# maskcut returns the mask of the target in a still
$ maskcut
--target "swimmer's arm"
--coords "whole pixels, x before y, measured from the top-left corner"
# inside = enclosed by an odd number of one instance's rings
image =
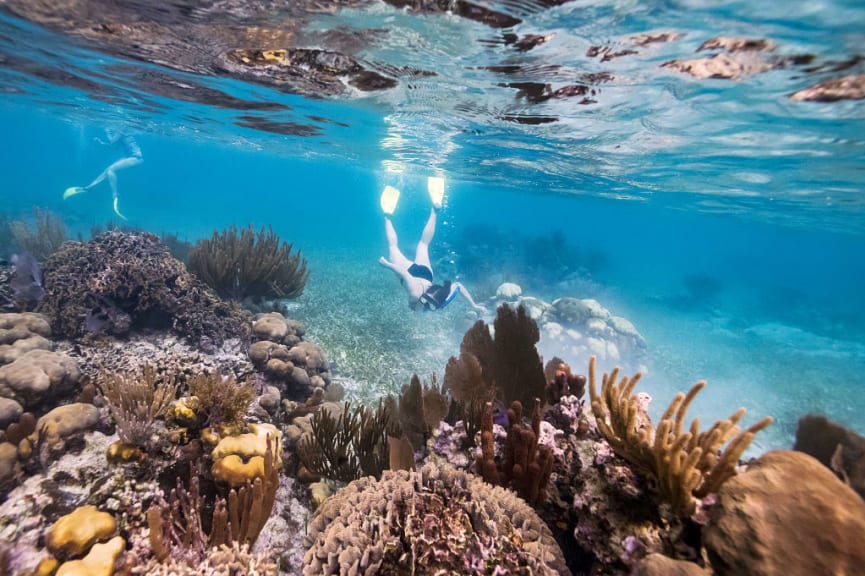
[[[487,313],[488,311],[485,307],[477,304],[472,297],[466,288],[462,284],[458,282],[451,283],[451,291],[448,297],[448,300],[455,295],[455,292],[459,291],[468,301],[473,308],[477,311],[483,314]]]

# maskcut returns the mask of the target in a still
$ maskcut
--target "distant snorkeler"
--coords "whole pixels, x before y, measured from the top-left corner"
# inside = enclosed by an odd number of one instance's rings
[[[389,248],[389,259],[381,257],[379,261],[381,265],[391,269],[400,279],[409,296],[409,306],[412,310],[431,311],[440,310],[449,304],[458,294],[462,294],[475,310],[483,314],[487,312],[486,308],[477,304],[461,283],[445,280],[443,284],[433,284],[433,273],[429,256],[429,246],[434,236],[437,212],[442,206],[444,190],[444,180],[438,177],[429,177],[428,182],[428,190],[432,203],[430,214],[416,249],[414,261],[408,260],[399,249],[397,235],[389,216],[393,214],[399,198],[399,190],[387,185],[381,195],[381,207],[385,217],[385,227]]]
[[[112,191],[113,203],[113,211],[124,220],[128,220],[118,209],[118,195],[116,170],[139,165],[143,160],[142,152],[136,141],[131,135],[125,134],[111,128],[105,128],[106,141],[96,136],[95,140],[100,144],[121,147],[124,156],[111,164],[90,183],[84,187],[69,187],[63,194],[63,200],[75,195],[86,192],[100,183],[107,178]]]

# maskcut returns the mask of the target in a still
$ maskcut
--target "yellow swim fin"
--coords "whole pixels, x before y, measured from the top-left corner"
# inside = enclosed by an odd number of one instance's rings
[[[382,211],[387,215],[393,214],[398,202],[400,194],[399,190],[387,184],[382,192],[380,200]]]
[[[66,189],[63,194],[63,200],[65,200],[72,196],[82,193],[87,191],[85,187],[74,186]]]
[[[437,209],[441,208],[444,194],[444,177],[432,176],[428,178],[428,192],[433,206]]]
[[[113,207],[114,211],[120,218],[124,220],[129,220],[119,211],[118,206],[118,197],[114,197],[113,203]]]

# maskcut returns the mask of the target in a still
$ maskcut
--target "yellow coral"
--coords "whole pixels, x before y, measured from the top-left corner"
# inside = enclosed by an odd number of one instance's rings
[[[130,462],[134,461],[140,463],[144,463],[147,459],[147,455],[141,449],[136,446],[124,443],[118,440],[112,443],[108,448],[106,452],[106,456],[109,462]]]
[[[265,456],[268,450],[268,441],[275,468],[279,468],[282,463],[281,434],[275,426],[268,424],[250,424],[250,433],[233,436],[228,436],[220,440],[212,452],[214,463],[212,467],[213,476],[235,487],[265,476]]]
[[[692,421],[689,431],[684,431],[685,414],[693,399],[706,385],[705,380],[695,384],[687,394],[679,393],[672,401],[655,429],[649,421],[642,419],[637,397],[632,391],[640,376],[639,372],[631,378],[624,378],[617,384],[618,367],[609,375],[603,375],[601,392],[597,390],[595,372],[595,356],[589,363],[589,380],[592,411],[595,415],[598,428],[615,452],[654,477],[658,483],[658,490],[670,504],[675,514],[688,516],[694,510],[694,497],[701,498],[718,490],[722,483],[734,475],[737,463],[757,432],[773,423],[772,417],[766,417],[742,432],[736,425],[746,412],[742,407],[727,419],[716,422],[708,431],[700,432],[698,418]]]
[[[47,530],[45,542],[47,548],[56,555],[60,553],[72,556],[80,555],[89,549],[96,541],[108,538],[115,532],[116,524],[111,514],[99,511],[95,506],[89,505],[79,507],[71,513],[60,518]]]
[[[265,473],[264,466],[264,458],[260,456],[255,456],[244,462],[239,455],[231,454],[214,462],[212,469],[214,477],[227,483],[234,487],[242,486],[258,477],[263,477]]]
[[[125,540],[120,536],[116,536],[106,543],[94,545],[88,554],[83,559],[70,561],[61,565],[55,576],[113,576],[115,562],[125,549]]]
[[[53,576],[57,570],[59,565],[59,561],[52,557],[50,558],[44,558],[41,560],[32,574],[32,576]]]

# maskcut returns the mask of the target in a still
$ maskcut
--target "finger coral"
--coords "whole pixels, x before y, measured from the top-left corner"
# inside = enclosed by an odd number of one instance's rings
[[[321,505],[310,523],[304,542],[307,547],[303,572],[304,576],[340,574],[413,574],[417,576],[440,574],[481,574],[564,575],[570,574],[560,550],[547,526],[527,504],[507,490],[489,485],[479,478],[451,468],[438,468],[428,465],[417,472],[386,471],[380,480],[367,476],[351,483]]]
[[[695,506],[694,497],[700,498],[717,491],[724,482],[736,474],[735,466],[757,432],[773,423],[772,417],[766,417],[742,432],[737,425],[745,413],[742,407],[727,419],[715,423],[709,430],[701,432],[699,419],[693,420],[688,431],[683,431],[686,412],[693,399],[705,385],[705,380],[695,384],[687,394],[679,393],[670,404],[656,428],[641,409],[638,396],[632,392],[640,377],[640,373],[617,382],[618,369],[603,375],[601,391],[598,392],[595,371],[595,357],[591,357],[589,368],[589,385],[592,410],[596,418],[598,428],[615,452],[655,479],[659,491],[677,515],[684,516],[691,514]]]

